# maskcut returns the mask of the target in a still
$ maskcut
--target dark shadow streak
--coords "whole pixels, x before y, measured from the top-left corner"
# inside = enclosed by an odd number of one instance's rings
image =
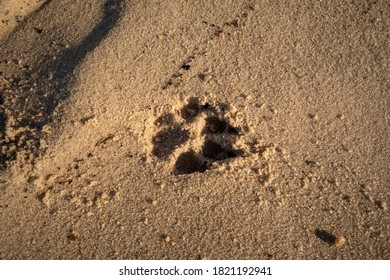
[[[43,126],[53,121],[53,114],[58,105],[69,97],[73,82],[73,78],[75,70],[90,52],[94,50],[117,24],[121,16],[124,9],[124,0],[107,0],[103,6],[103,14],[101,20],[79,45],[63,51],[57,60],[46,60],[38,66],[31,69],[30,78],[27,82],[28,83],[21,88],[17,81],[12,85],[17,98],[19,101],[15,103],[8,103],[9,110],[12,114],[17,123],[13,128],[24,127],[28,127],[24,134],[24,141],[19,141],[20,135],[12,141],[17,144],[16,151],[12,152],[0,153],[0,171],[6,167],[16,156],[17,151],[23,150],[28,150],[33,154],[38,153],[40,146],[40,139],[44,137],[41,131]],[[0,144],[5,138],[7,118],[9,117],[2,108],[7,105],[4,101],[4,105],[0,103]],[[42,11],[52,0],[49,0],[38,10]],[[34,89],[33,84],[38,84],[39,88]],[[0,100],[3,104],[3,98],[1,93]],[[26,142],[32,140],[32,145]],[[60,121],[62,117],[55,117]],[[51,73],[51,79],[49,79],[49,73]],[[32,133],[33,130],[40,133]]]
[[[22,114],[28,119],[19,119],[23,125],[32,128],[41,129],[43,125],[51,121],[52,114],[59,103],[69,97],[70,91],[72,87],[72,79],[75,70],[85,58],[87,54],[94,50],[103,40],[116,25],[120,17],[124,7],[123,0],[107,0],[103,7],[103,15],[101,20],[93,30],[83,40],[79,45],[64,51],[59,59],[58,59],[36,71],[38,77],[48,77],[52,72],[52,82],[50,88],[44,87],[36,92],[30,105],[27,110]],[[42,112],[42,107],[44,112],[43,116],[39,118],[39,113]],[[30,116],[36,116],[33,121]]]
[[[79,45],[64,52],[60,59],[56,61],[52,68],[54,69],[55,73],[55,79],[61,81],[65,80],[68,83],[69,75],[72,75],[74,70],[86,56],[90,52],[94,50],[101,42],[106,36],[116,25],[120,17],[123,8],[122,4],[123,0],[107,0],[103,8],[103,15],[102,19],[99,23],[83,41]],[[67,84],[63,82],[62,82],[62,84]]]
[[[334,235],[322,229],[316,229],[315,232],[315,234],[318,238],[327,243],[330,245],[333,244],[336,238]]]

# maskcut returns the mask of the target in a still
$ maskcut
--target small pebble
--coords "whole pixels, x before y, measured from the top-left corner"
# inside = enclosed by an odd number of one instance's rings
[[[212,78],[213,77],[209,74],[204,74],[202,73],[198,75],[198,76],[202,81],[207,82],[211,80]]]
[[[346,238],[343,236],[337,236],[334,241],[333,244],[335,247],[339,248],[343,247],[346,241]]]
[[[379,201],[379,205],[380,209],[384,210],[388,210],[387,203],[385,201],[381,201],[380,203]]]
[[[337,117],[338,119],[343,120],[345,119],[345,116],[341,114],[338,114]]]

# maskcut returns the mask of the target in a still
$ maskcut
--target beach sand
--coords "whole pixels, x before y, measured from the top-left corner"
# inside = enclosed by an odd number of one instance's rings
[[[76,0],[26,1],[8,1],[0,0],[0,259],[390,259],[390,143],[389,139],[390,77],[390,4],[386,1],[169,1]]]

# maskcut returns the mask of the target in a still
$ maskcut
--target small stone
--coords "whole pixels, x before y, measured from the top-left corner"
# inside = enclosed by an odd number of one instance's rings
[[[277,109],[276,109],[272,107],[271,106],[270,111],[271,113],[276,114],[277,114],[278,110],[277,112]]]
[[[71,241],[75,241],[78,240],[78,237],[75,233],[71,232],[67,234],[67,239]]]
[[[43,125],[42,131],[48,134],[50,134],[52,130],[51,126],[47,125],[45,125],[44,127]]]
[[[334,241],[333,244],[335,247],[339,248],[343,247],[346,241],[346,238],[343,236],[337,236]]]
[[[207,74],[202,73],[198,75],[199,79],[205,82],[207,82],[211,80],[212,79],[212,75],[208,74]]]
[[[158,202],[156,201],[158,200],[154,200],[150,203],[154,206],[156,206]]]
[[[384,210],[388,210],[388,209],[386,201],[379,201],[378,205],[380,208],[380,209]]]
[[[343,120],[345,119],[345,116],[341,114],[338,114],[337,117],[338,119]]]
[[[301,179],[301,187],[304,188],[308,188],[310,179],[307,177],[305,177]]]

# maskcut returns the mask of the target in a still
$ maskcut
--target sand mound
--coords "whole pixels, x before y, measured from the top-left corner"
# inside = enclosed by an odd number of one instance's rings
[[[146,3],[115,0],[67,1],[36,1],[40,7],[16,28],[3,33],[0,45],[0,142],[1,146],[0,163],[0,250],[1,258],[140,259],[289,259],[386,259],[390,257],[389,172],[389,31],[390,6],[384,2],[351,4],[305,3],[281,3],[273,1],[154,1]]]

